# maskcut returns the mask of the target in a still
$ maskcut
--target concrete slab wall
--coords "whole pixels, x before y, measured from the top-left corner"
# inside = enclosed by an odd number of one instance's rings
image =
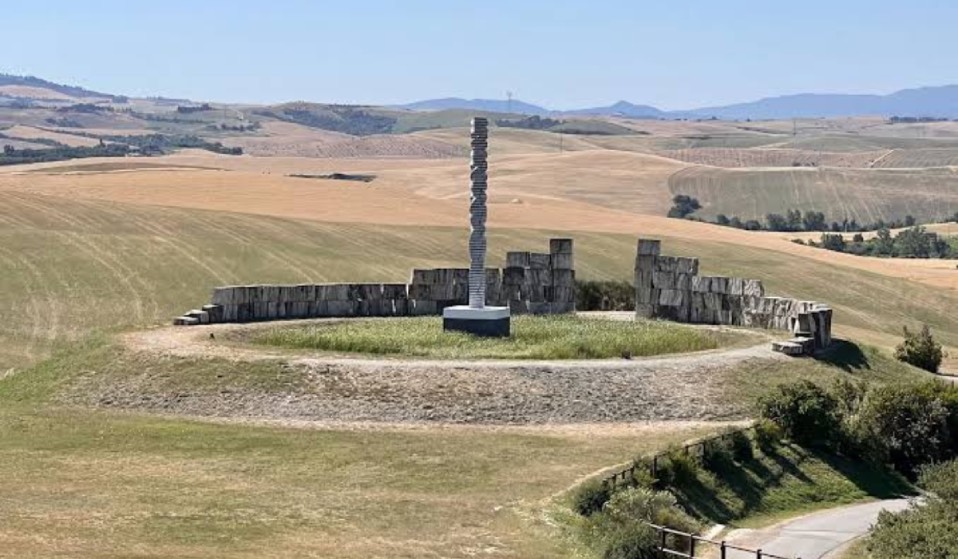
[[[409,283],[353,283],[285,285],[242,285],[217,287],[213,291],[211,303],[174,319],[176,326],[225,322],[242,322],[305,318],[344,317],[379,317],[437,315],[447,306],[468,304],[468,268],[463,268],[413,269]],[[514,314],[554,314],[575,312],[575,277],[572,239],[550,239],[550,253],[508,252],[505,269],[491,268],[486,271],[487,305],[508,306]]]
[[[662,256],[660,240],[639,239],[636,253],[634,276],[636,315],[642,318],[660,318],[684,323],[730,325],[789,331],[797,336],[815,339],[815,348],[825,347],[831,343],[832,308],[818,302],[766,296],[762,281],[732,277],[699,275],[699,262],[697,258]]]

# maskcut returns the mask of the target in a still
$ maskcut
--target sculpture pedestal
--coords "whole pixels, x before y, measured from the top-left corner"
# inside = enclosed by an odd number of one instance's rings
[[[510,311],[508,307],[486,307],[479,309],[464,305],[447,307],[443,311],[443,325],[444,331],[457,331],[485,337],[510,337]]]

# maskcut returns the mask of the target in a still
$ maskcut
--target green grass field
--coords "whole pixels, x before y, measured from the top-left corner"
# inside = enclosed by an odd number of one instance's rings
[[[281,326],[252,335],[251,342],[289,348],[322,350],[331,352],[452,359],[594,359],[620,358],[625,355],[637,357],[707,350],[745,341],[747,336],[729,331],[705,331],[668,323],[652,321],[628,322],[567,316],[551,317],[517,316],[512,318],[512,336],[504,339],[480,338],[466,334],[443,332],[441,317],[425,317],[357,321],[289,327]]]

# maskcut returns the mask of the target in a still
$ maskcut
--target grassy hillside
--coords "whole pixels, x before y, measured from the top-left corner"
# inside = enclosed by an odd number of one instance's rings
[[[473,557],[480,551],[527,559],[573,556],[548,528],[533,518],[538,503],[600,467],[703,433],[701,428],[657,426],[555,429],[440,427],[329,428],[207,423],[59,407],[50,398],[51,388],[79,372],[70,357],[0,380],[0,505],[0,555],[12,557],[251,557]],[[215,361],[194,363],[198,371],[230,364]]]
[[[0,199],[0,370],[22,366],[44,356],[56,341],[76,338],[93,331],[123,329],[167,322],[172,316],[208,301],[210,289],[221,284],[323,281],[406,281],[411,267],[462,266],[466,259],[467,232],[458,227],[412,227],[322,223],[237,214],[88,201],[6,191]],[[838,331],[887,347],[896,343],[902,325],[927,321],[946,344],[958,348],[958,324],[951,310],[958,307],[958,294],[898,279],[740,245],[665,238],[666,253],[702,257],[703,273],[750,276],[765,280],[770,293],[827,301],[835,306]],[[490,265],[501,265],[506,250],[543,250],[550,236],[572,235],[576,241],[578,277],[601,279],[629,279],[633,269],[635,236],[575,231],[490,230]]]
[[[688,194],[699,199],[705,207],[696,214],[704,218],[713,218],[720,213],[745,219],[763,219],[767,213],[784,213],[789,209],[824,211],[828,220],[854,219],[861,223],[872,223],[880,219],[891,221],[911,215],[920,221],[936,221],[953,214],[958,205],[958,175],[947,169],[897,170],[873,169],[804,168],[788,169],[722,169],[710,167],[690,167],[673,174],[668,181],[672,193]]]

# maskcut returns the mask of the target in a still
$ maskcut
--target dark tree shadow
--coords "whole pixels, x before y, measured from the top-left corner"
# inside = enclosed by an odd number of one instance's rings
[[[857,487],[870,496],[880,499],[897,498],[916,495],[917,493],[913,485],[904,477],[885,466],[837,455],[827,451],[813,450],[811,453],[817,458],[839,472],[847,479],[853,482]]]
[[[833,339],[831,346],[815,355],[816,360],[841,368],[847,372],[851,372],[870,368],[870,363],[867,357],[855,343],[847,340],[837,339]]]

